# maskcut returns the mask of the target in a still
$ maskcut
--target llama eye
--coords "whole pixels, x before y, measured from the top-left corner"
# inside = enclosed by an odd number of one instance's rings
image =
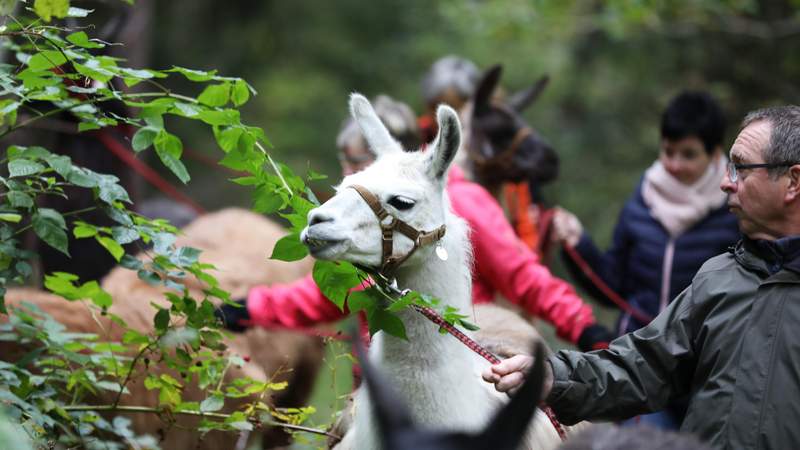
[[[416,204],[413,200],[400,196],[396,196],[389,199],[388,204],[398,210],[407,210],[412,208]]]

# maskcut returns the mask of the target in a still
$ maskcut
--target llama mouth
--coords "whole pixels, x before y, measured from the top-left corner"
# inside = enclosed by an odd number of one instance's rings
[[[344,240],[336,239],[312,238],[306,232],[301,238],[303,243],[309,250],[312,256],[317,257],[329,252],[330,250],[335,248],[344,242]]]

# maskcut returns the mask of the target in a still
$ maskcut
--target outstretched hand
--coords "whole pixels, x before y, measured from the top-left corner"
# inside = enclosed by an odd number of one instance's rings
[[[497,391],[513,394],[520,388],[525,380],[525,374],[533,364],[534,358],[528,355],[516,355],[486,369],[482,374],[483,379],[487,382],[494,384]],[[545,364],[545,380],[544,384],[543,397],[546,398],[552,388],[553,380],[552,368],[549,364]]]

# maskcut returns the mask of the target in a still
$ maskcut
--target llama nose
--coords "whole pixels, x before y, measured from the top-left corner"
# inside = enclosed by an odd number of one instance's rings
[[[308,227],[322,223],[328,222],[332,222],[334,219],[332,215],[328,213],[317,208],[309,212],[308,219]]]

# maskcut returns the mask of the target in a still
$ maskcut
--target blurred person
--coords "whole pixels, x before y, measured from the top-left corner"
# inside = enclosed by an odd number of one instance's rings
[[[689,395],[689,408],[681,429],[720,449],[779,449],[800,448],[800,408],[796,405],[800,394],[800,337],[796,331],[800,325],[800,209],[800,106],[783,106],[755,111],[748,114],[730,151],[730,161],[718,185],[728,196],[727,205],[736,216],[743,236],[733,249],[704,263],[689,286],[647,326],[614,340],[608,349],[587,353],[563,351],[547,359],[545,399],[565,425],[584,420],[616,420],[659,409],[678,397]],[[515,391],[523,377],[522,372],[533,363],[529,356],[517,355],[485,370],[483,377],[501,391]]]
[[[423,143],[431,142],[435,137],[438,130],[435,115],[436,108],[442,103],[449,105],[459,112],[472,98],[481,74],[477,66],[471,61],[455,55],[449,55],[436,60],[422,79],[421,86],[426,109],[424,114],[417,120]]]
[[[659,157],[644,174],[635,191],[623,208],[614,231],[612,246],[604,253],[600,252],[574,215],[564,210],[557,210],[553,223],[555,237],[575,249],[606,284],[628,301],[630,305],[654,317],[676,296],[691,283],[692,278],[706,260],[723,252],[739,239],[735,216],[726,207],[727,194],[719,189],[719,181],[725,172],[727,160],[721,149],[725,124],[721,109],[715,99],[705,92],[685,91],[673,98],[661,116],[661,146]],[[647,423],[669,429],[678,428],[686,406],[678,403],[665,412],[636,419]],[[619,335],[639,329],[646,324],[624,311],[618,322]],[[567,257],[568,267],[577,280],[600,300],[613,305],[589,283],[574,263]]]
[[[718,181],[724,173],[727,159],[721,150],[725,124],[719,104],[708,93],[687,91],[675,96],[661,116],[661,145],[659,157],[641,178],[633,194],[624,205],[614,230],[612,246],[604,253],[598,249],[575,215],[562,209],[557,212],[553,223],[555,238],[575,249],[601,278],[633,306],[653,316],[665,308],[668,302],[685,288],[704,261],[724,251],[738,240],[739,234],[735,217],[726,207],[727,194],[718,188]],[[619,335],[633,331],[645,325],[626,313],[619,318]],[[572,272],[589,290],[607,303],[612,304],[592,287],[575,266],[569,266]]]
[[[486,303],[495,301],[498,293],[530,314],[544,319],[553,324],[559,336],[583,349],[605,348],[611,337],[610,331],[596,323],[592,310],[578,296],[570,285],[554,276],[523,243],[518,240],[498,204],[485,189],[465,179],[461,171],[454,166],[449,173],[447,189],[454,212],[466,220],[470,227],[474,258],[472,295],[474,303]],[[234,331],[240,331],[251,325],[270,327],[305,327],[341,319],[348,315],[323,295],[313,280],[312,275],[287,285],[260,286],[251,288],[242,308],[225,305],[217,312],[227,327]],[[376,112],[392,134],[406,148],[419,148],[421,142],[413,115],[407,105],[380,95],[373,103]],[[364,168],[374,160],[375,156],[369,149],[357,126],[350,118],[343,125],[337,141],[343,173],[349,174]]]

